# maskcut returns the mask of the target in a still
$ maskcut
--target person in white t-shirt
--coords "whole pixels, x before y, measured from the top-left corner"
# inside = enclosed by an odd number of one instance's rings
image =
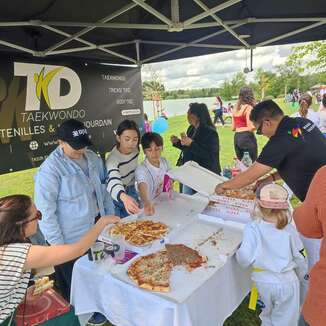
[[[314,123],[319,129],[320,125],[320,115],[311,108],[312,102],[312,98],[310,94],[306,93],[302,94],[299,100],[299,104],[300,106],[298,111],[292,115],[290,116],[293,117],[300,117],[308,119]]]
[[[144,211],[145,215],[153,215],[155,212],[153,201],[157,196],[161,194],[163,190],[164,178],[165,175],[170,168],[168,161],[164,158],[161,155],[163,148],[163,139],[158,133],[148,132],[143,135],[141,139],[141,143],[145,156],[145,160],[136,168],[135,176],[138,188],[139,194],[144,205]]]

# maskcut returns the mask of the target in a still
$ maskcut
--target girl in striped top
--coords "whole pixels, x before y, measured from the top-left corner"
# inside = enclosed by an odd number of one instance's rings
[[[23,195],[14,195],[0,198],[0,325],[8,325],[17,307],[24,299],[30,277],[31,268],[40,268],[58,265],[76,258],[84,254],[95,241],[104,228],[110,223],[118,222],[119,218],[115,216],[104,216],[100,218],[94,227],[77,242],[72,244],[47,246],[32,245],[27,238],[36,234],[38,222],[42,216],[33,203],[30,197]]]
[[[125,217],[131,214],[135,214],[139,212],[138,197],[135,187],[135,173],[138,163],[140,133],[137,124],[131,120],[124,120],[119,125],[116,132],[116,139],[117,143],[109,155],[106,161],[107,175],[107,190],[113,199],[115,207],[115,214],[121,217]]]

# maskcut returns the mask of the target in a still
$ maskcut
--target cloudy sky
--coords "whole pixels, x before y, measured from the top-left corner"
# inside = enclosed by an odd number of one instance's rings
[[[242,50],[235,51],[217,54],[213,54],[192,58],[182,59],[152,64],[150,66],[152,70],[158,73],[167,90],[180,89],[202,88],[211,87],[217,87],[226,79],[230,79],[238,72],[242,71],[245,67],[250,65],[250,51]],[[259,48],[254,50],[253,69],[261,68],[267,70],[273,70],[278,65],[283,64],[290,53],[293,45],[283,45],[281,46],[271,46]],[[142,77],[143,81],[151,79],[149,67],[145,65],[142,71]],[[252,79],[254,72],[247,74],[249,80]]]

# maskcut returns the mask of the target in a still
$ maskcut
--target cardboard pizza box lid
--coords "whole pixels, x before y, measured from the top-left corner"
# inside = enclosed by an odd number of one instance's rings
[[[184,165],[175,168],[169,171],[168,174],[172,179],[176,180],[185,185],[193,189],[199,193],[203,195],[208,197],[214,194],[216,185],[217,185],[227,180],[226,178],[216,174],[213,172],[201,166],[197,163],[193,161],[188,161]]]
[[[18,326],[34,326],[39,325],[49,320],[62,315],[70,311],[70,304],[56,292],[52,289],[49,289],[42,293],[41,295],[33,297],[32,293],[33,291],[33,286],[27,289],[27,299],[22,302],[17,308],[15,321]]]

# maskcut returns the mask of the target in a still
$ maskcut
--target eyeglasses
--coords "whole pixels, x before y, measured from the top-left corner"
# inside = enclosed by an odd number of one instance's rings
[[[42,214],[38,209],[34,217],[30,219],[28,219],[21,221],[20,221],[15,224],[24,225],[36,220],[42,220]]]
[[[262,129],[264,121],[265,120],[263,120],[258,127],[256,131],[257,136],[258,135],[262,135]]]

